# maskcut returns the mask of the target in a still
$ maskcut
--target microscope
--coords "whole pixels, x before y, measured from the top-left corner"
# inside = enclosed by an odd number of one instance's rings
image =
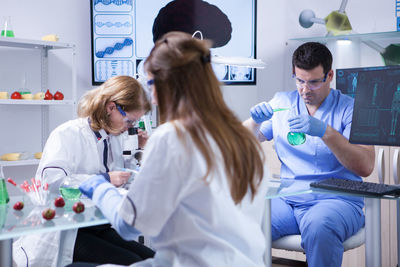
[[[140,163],[142,156],[143,151],[142,150],[139,146],[138,133],[138,128],[136,127],[132,127],[127,129],[129,130],[124,134],[123,139],[123,152],[124,164],[124,168],[128,169],[137,170],[141,163]]]
[[[143,149],[139,147],[138,130],[139,128],[146,131],[149,137],[152,133],[150,117],[149,115],[144,115],[138,125],[138,127],[134,127],[128,128],[128,131],[124,134],[123,139],[123,148],[124,168],[134,170],[138,170],[141,165],[141,161],[143,153]]]

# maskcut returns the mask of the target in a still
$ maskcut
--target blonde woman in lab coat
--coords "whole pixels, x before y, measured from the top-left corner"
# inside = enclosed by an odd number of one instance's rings
[[[146,112],[150,110],[150,104],[142,87],[134,78],[127,76],[117,76],[108,80],[99,87],[87,92],[80,101],[78,107],[78,119],[69,121],[57,127],[50,135],[46,143],[37,172],[36,178],[48,183],[51,191],[57,194],[61,182],[67,182],[72,185],[77,185],[95,174],[102,175],[111,185],[119,186],[125,183],[130,176],[128,172],[115,171],[117,167],[123,167],[121,134]],[[55,267],[64,266],[74,261],[94,261],[98,263],[109,263],[128,264],[145,259],[154,255],[153,251],[133,241],[127,242],[121,238],[108,224],[104,226],[91,227],[59,232],[22,237],[14,242],[13,246],[14,260],[18,266],[41,267]]]
[[[131,266],[200,267],[212,266],[247,267],[264,266],[265,239],[261,228],[264,209],[265,182],[264,157],[261,148],[254,136],[246,129],[224,102],[219,83],[210,64],[210,42],[192,38],[189,34],[178,32],[170,32],[157,41],[145,63],[145,68],[148,74],[148,85],[152,88],[154,102],[158,104],[161,124],[148,140],[140,172],[132,183],[126,196],[121,196],[117,189],[99,174],[83,182],[80,187],[83,193],[92,199],[124,238],[131,239],[141,232],[150,238],[156,251],[155,257]],[[96,266],[96,264],[75,263],[70,266]]]

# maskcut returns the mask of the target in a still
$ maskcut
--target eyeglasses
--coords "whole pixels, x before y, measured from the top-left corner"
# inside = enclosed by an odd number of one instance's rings
[[[149,86],[149,87],[153,85],[154,85],[154,79],[149,79],[151,80],[147,80],[147,86]]]
[[[327,72],[324,76],[323,78],[313,80],[309,81],[305,81],[295,76],[295,74],[293,74],[293,78],[295,78],[297,88],[300,89],[305,87],[306,84],[310,90],[316,90],[322,87],[323,83],[325,83],[329,72]]]
[[[146,85],[145,91],[149,101],[152,102],[152,90],[151,86],[153,86],[155,82],[154,83],[154,79],[149,79],[151,80],[147,80]]]
[[[125,123],[129,126],[133,126],[136,122],[136,120],[131,120],[127,118],[127,114],[126,113],[122,108],[120,105],[116,104],[116,107],[117,109],[123,117],[123,119],[124,123]]]
[[[149,93],[152,91],[151,85],[152,86],[153,86],[155,82],[154,83],[154,79],[149,79],[151,80],[147,80],[146,83],[146,88]]]

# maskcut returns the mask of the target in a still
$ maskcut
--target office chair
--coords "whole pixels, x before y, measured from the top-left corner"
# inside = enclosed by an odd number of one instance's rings
[[[281,238],[272,242],[272,248],[277,249],[284,249],[284,250],[300,252],[304,253],[304,250],[301,246],[301,235],[289,235]],[[273,175],[270,175],[274,178],[278,178],[281,176],[278,174],[280,171],[280,162],[276,155],[273,142],[263,142],[262,146],[265,153],[268,157],[267,163],[267,167]],[[355,234],[349,238],[343,243],[344,247],[344,251],[359,247],[365,243],[365,227],[363,227]]]
[[[276,240],[272,242],[272,248],[278,249],[282,249],[292,251],[303,252],[304,254],[304,250],[301,246],[301,236],[299,235],[288,235]],[[365,240],[365,230],[363,226],[356,234],[355,234],[349,238],[343,243],[344,247],[344,251],[350,250],[351,249],[356,248],[364,244]]]

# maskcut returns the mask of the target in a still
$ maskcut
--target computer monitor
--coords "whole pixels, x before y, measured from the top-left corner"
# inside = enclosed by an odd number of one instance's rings
[[[182,31],[193,34],[198,38],[210,39],[213,43],[211,50],[212,55],[228,57],[256,58],[256,13],[257,0],[231,0],[227,1],[219,0],[143,0],[139,1],[129,0],[91,0],[92,72],[92,85],[98,85],[111,77],[118,75],[126,75],[133,76],[142,74],[144,60],[149,54],[156,40],[165,33],[173,30]],[[211,64],[218,79],[226,84],[235,85],[244,84],[253,86],[256,82],[256,70],[248,67],[229,66],[220,64]]]
[[[400,146],[400,66],[368,67],[362,68],[336,69],[336,87],[344,93],[355,98],[351,132],[349,140],[351,143],[377,145]]]

